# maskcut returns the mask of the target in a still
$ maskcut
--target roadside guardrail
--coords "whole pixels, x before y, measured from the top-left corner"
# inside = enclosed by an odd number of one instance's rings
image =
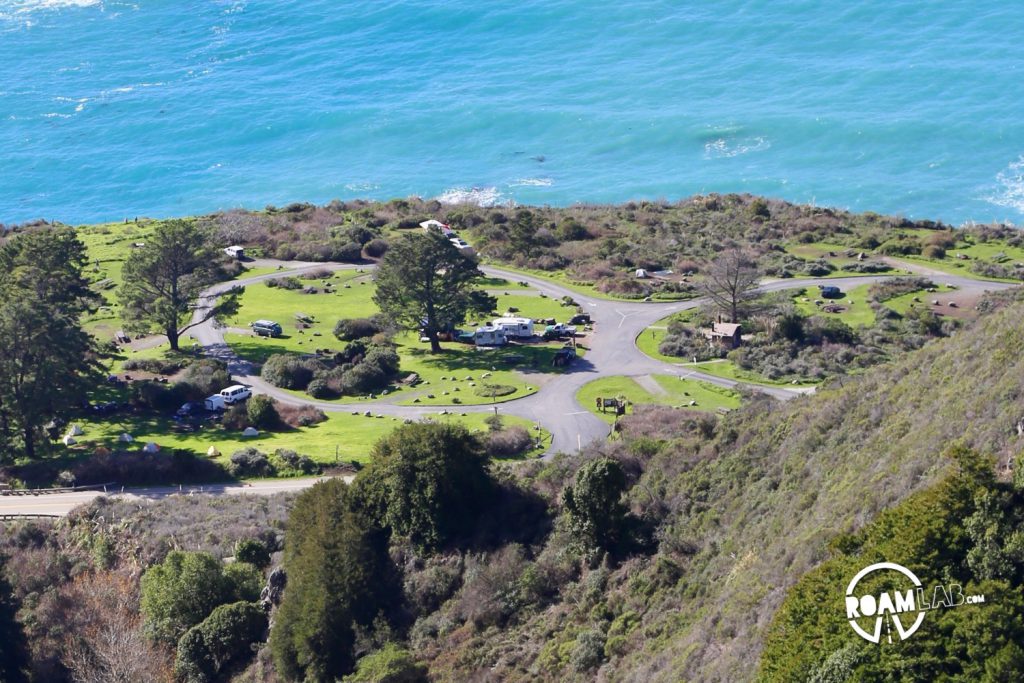
[[[102,489],[105,493],[108,486],[114,486],[116,482],[107,482],[107,483],[92,485],[69,487],[38,489],[0,489],[0,496],[33,496],[62,493],[67,493],[90,490],[97,490]]]

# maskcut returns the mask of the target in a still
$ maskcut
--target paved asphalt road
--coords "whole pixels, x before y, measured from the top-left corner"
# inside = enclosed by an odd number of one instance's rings
[[[272,495],[278,493],[303,490],[321,479],[307,477],[282,480],[258,481],[241,484],[209,484],[200,486],[133,488],[135,489],[110,489],[107,493],[135,500],[157,500],[173,495],[223,494],[236,495]],[[65,515],[72,509],[105,494],[103,490],[23,496],[0,495],[0,517],[7,515]],[[346,477],[346,481],[351,481],[351,477]]]
[[[645,355],[636,347],[636,337],[657,321],[673,313],[702,305],[703,299],[680,302],[642,302],[614,301],[584,295],[543,279],[494,267],[483,267],[484,272],[516,281],[525,281],[554,299],[570,295],[591,315],[595,325],[587,353],[564,374],[540,386],[536,394],[499,404],[499,411],[536,421],[553,435],[546,457],[558,451],[573,451],[594,440],[606,438],[610,427],[575,401],[578,390],[589,381],[604,376],[640,376],[650,374],[677,374],[733,389],[741,383],[695,371],[683,363],[665,363]],[[208,355],[224,360],[235,379],[286,404],[311,404],[328,412],[358,410],[414,418],[437,414],[443,407],[399,406],[385,399],[357,404],[330,403],[295,396],[261,380],[251,364],[237,357],[224,341],[224,330],[208,320],[190,331]],[[70,509],[101,494],[92,491],[25,498],[0,496],[0,514],[66,514]],[[348,264],[302,263],[259,260],[257,266],[281,266],[278,272],[218,284],[204,293],[196,318],[220,295],[231,288],[316,269],[340,270],[361,267]],[[257,482],[243,486],[205,486],[201,493],[235,493],[266,494],[311,486],[315,479],[298,479],[278,482]],[[1015,286],[1007,283],[987,282],[938,273],[928,273],[933,281],[972,291],[1003,289]],[[821,279],[788,279],[764,283],[759,289],[766,292],[820,285]],[[745,385],[783,400],[796,399],[814,389]],[[829,279],[827,283],[846,288],[888,279],[886,275]],[[141,499],[158,498],[179,493],[177,488],[137,489],[125,494]],[[451,407],[459,412],[490,412],[493,408],[489,405]],[[905,263],[893,262],[895,266],[910,269]]]

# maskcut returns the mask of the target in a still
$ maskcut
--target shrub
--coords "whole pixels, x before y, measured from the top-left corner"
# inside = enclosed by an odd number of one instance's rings
[[[383,648],[361,658],[355,672],[343,678],[341,683],[424,683],[428,680],[426,675],[427,671],[426,667],[416,661],[410,652],[393,643],[388,643]]]
[[[175,643],[187,630],[203,621],[218,605],[231,601],[234,595],[234,586],[224,575],[221,562],[207,553],[195,552],[171,551],[163,562],[149,568],[141,578],[141,611],[147,633],[154,639],[170,644]]]
[[[201,358],[189,364],[178,383],[191,399],[197,400],[218,392],[231,384],[232,380],[225,363],[219,360],[208,358]]]
[[[252,447],[248,447],[233,453],[230,457],[229,472],[235,477],[269,477],[275,474],[274,468],[265,454]]]
[[[267,626],[267,616],[259,606],[251,602],[237,602],[219,606],[202,622],[185,633],[179,641],[175,666],[175,674],[186,683],[207,683],[218,679],[219,674],[230,664],[248,659],[253,655],[252,644],[262,640]]]
[[[946,255],[946,248],[936,244],[931,244],[922,249],[922,255],[927,258],[938,259],[943,259]]]
[[[237,542],[235,546],[234,556],[236,561],[249,564],[260,569],[263,569],[269,566],[271,559],[270,554],[265,544],[258,540],[254,539],[244,539]]]
[[[130,359],[123,362],[122,368],[127,371],[140,371],[163,375],[171,375],[176,373],[186,366],[187,360],[185,357],[172,357],[170,358],[146,359]]]
[[[283,423],[292,428],[307,427],[325,421],[327,418],[326,414],[318,408],[308,405],[303,405],[299,406],[286,404],[278,404],[277,409]],[[312,395],[311,386],[318,380],[314,380],[306,390]]]
[[[308,384],[307,393],[312,397],[318,399],[328,399],[336,397],[337,393],[326,379],[315,379]]]
[[[262,571],[252,564],[239,561],[225,566],[223,572],[225,580],[229,583],[232,599],[253,602],[258,600],[264,584],[264,577]]]
[[[339,340],[346,341],[371,337],[382,331],[383,327],[378,321],[370,318],[356,318],[339,320],[334,329],[334,334]]]
[[[295,451],[284,449],[277,449],[271,457],[271,462],[276,471],[278,476],[292,476],[318,474],[321,470],[321,466],[307,456],[297,454]]]
[[[176,409],[187,399],[187,393],[180,387],[176,385],[169,386],[149,380],[133,382],[129,387],[130,399],[133,404],[147,409],[164,412]]]
[[[261,370],[261,378],[280,388],[299,390],[305,389],[314,377],[315,361],[299,358],[290,354],[276,354],[268,357]]]
[[[304,286],[300,279],[291,275],[290,277],[286,277],[271,279],[266,281],[266,286],[272,288],[281,288],[287,290],[295,290],[302,289]]]
[[[274,399],[269,396],[261,394],[258,394],[251,397],[246,404],[246,409],[248,421],[252,426],[261,429],[268,430],[276,428],[281,425],[281,419],[278,413]]]
[[[517,456],[528,450],[533,445],[533,440],[528,430],[521,426],[514,426],[490,432],[485,438],[485,446],[487,451],[492,457],[505,458]]]
[[[382,257],[386,252],[389,246],[387,242],[379,237],[371,240],[364,245],[364,251],[367,256],[374,258]]]
[[[492,397],[501,397],[510,395],[516,392],[515,386],[495,384],[482,383],[475,388],[474,393],[478,396],[491,398]]]

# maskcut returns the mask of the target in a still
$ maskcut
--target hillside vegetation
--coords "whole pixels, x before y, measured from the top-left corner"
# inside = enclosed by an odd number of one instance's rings
[[[1017,351],[1024,342],[1019,320],[1024,307],[1016,303],[958,334],[915,353],[899,364],[878,368],[786,405],[761,400],[731,414],[718,423],[697,422],[685,433],[658,440],[642,435],[679,432],[678,419],[651,413],[634,417],[623,443],[604,449],[643,473],[629,495],[635,513],[656,523],[657,553],[574,573],[557,561],[566,555],[558,529],[521,572],[565,570],[555,595],[516,610],[503,629],[453,623],[450,607],[428,618],[436,634],[415,642],[439,679],[488,680],[590,680],[598,669],[605,680],[750,680],[755,674],[767,627],[791,584],[828,557],[830,541],[864,526],[885,509],[942,479],[952,467],[946,448],[956,441],[997,457],[1000,472],[1022,446],[1016,425],[1024,414],[1024,361]],[[560,460],[535,476],[537,486],[557,489],[579,463]]]

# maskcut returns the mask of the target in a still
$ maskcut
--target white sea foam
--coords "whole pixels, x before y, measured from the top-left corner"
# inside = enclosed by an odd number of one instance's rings
[[[379,189],[379,185],[368,182],[351,182],[353,183],[348,183],[344,186],[347,191],[358,193],[364,193]]]
[[[771,147],[770,141],[765,136],[754,136],[737,139],[733,139],[725,137],[719,137],[704,143],[704,159],[730,158],[753,152],[763,151]]]
[[[997,174],[995,192],[984,199],[996,205],[1014,209],[1024,213],[1024,155],[1020,155],[1017,161],[1011,163],[1003,170]]]
[[[553,185],[553,180],[550,178],[518,178],[509,183],[509,187],[549,187]]]
[[[70,8],[82,8],[96,6],[102,7],[102,0],[0,0],[0,18],[15,18],[43,11],[49,11]]]
[[[495,186],[483,187],[464,188],[458,187],[449,189],[435,198],[443,204],[475,204],[482,207],[494,206],[502,202],[504,196]]]

